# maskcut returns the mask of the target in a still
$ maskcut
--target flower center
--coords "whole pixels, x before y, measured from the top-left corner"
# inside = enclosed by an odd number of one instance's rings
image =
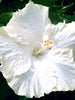
[[[42,52],[49,50],[55,45],[53,44],[52,43],[52,42],[48,40],[44,40],[46,41],[40,43],[41,47],[41,49],[40,50],[34,49],[32,55],[37,56],[42,54]]]
[[[47,40],[42,43],[40,43],[42,47],[42,49],[46,50],[47,48],[47,50],[51,49],[52,45],[52,42],[48,40]]]

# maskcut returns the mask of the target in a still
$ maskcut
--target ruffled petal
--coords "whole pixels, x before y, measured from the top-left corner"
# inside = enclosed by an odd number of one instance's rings
[[[6,31],[2,28],[0,28],[0,49],[1,57],[2,67],[0,69],[2,72],[5,78],[8,80],[12,77],[18,75],[19,75],[26,72],[30,69],[31,63],[30,57],[31,57],[29,53],[29,50],[27,46],[25,46],[25,48],[21,45],[20,44],[15,42],[13,39],[8,36]]]
[[[59,91],[63,91],[74,90],[75,88],[75,60],[73,56],[74,54],[72,49],[66,48],[62,49],[64,48],[57,48],[59,49],[50,50],[52,51],[47,54],[47,58],[51,61],[55,63],[56,67],[55,65],[56,80],[58,81],[56,81],[57,85],[56,83],[56,89],[54,90]]]
[[[53,35],[52,40],[53,38],[54,43],[54,47],[48,55],[49,59],[55,63],[56,63],[56,72],[55,70],[56,74],[57,80],[56,90],[58,91],[62,91],[75,90],[75,30],[74,25],[75,27],[75,22],[74,22],[67,24],[63,23],[59,23],[56,25],[52,25]],[[52,57],[49,57],[50,55]]]
[[[43,41],[48,40],[52,40],[53,33],[52,30],[53,30],[52,27],[53,25],[50,23],[45,27],[43,37]]]
[[[47,56],[49,59],[50,60],[57,63],[63,62],[64,63],[71,63],[71,64],[75,63],[74,56],[74,54],[73,49],[67,48],[52,48],[54,49],[50,50],[48,54],[47,55]]]
[[[40,98],[38,97],[45,96],[43,95],[51,92],[54,91],[63,91],[74,90],[75,88],[75,63],[73,59],[73,54],[72,49],[60,49],[60,48],[56,50],[51,50],[48,54],[43,56],[39,58],[38,58],[33,57],[32,59],[32,63],[33,61],[31,68],[26,73],[19,76],[14,77],[9,81],[8,82],[9,86],[13,89],[16,94],[25,96],[30,97],[30,98],[34,96]]]
[[[8,82],[8,83],[12,89],[13,89],[16,94],[25,96],[30,97],[30,98],[34,96],[40,98],[38,97],[45,96],[43,95],[49,93],[55,89],[56,83],[55,69],[53,68],[55,67],[54,63],[51,62],[46,60],[42,59],[33,58],[33,62],[31,67],[29,71],[24,74],[23,74],[19,76],[14,77],[9,81]]]
[[[64,29],[65,25],[66,27],[65,20],[62,24],[62,22],[60,22],[56,25],[52,24],[48,24],[45,28],[45,29],[44,33],[47,34],[48,34],[48,39],[54,41],[55,41],[55,37],[57,33],[58,32],[59,32]]]
[[[60,26],[58,25],[54,26],[58,29],[57,30],[55,37],[56,46],[57,46],[61,48],[61,47],[64,48],[64,47],[69,48],[74,48],[75,50],[75,29],[74,25],[75,27],[75,22],[73,22],[71,23],[65,24],[63,28],[59,30]],[[64,23],[63,22],[63,24],[64,24]],[[58,26],[59,26],[59,27],[58,28]]]
[[[75,64],[71,64],[61,63],[58,64],[57,62],[57,67],[58,67],[56,71],[57,81],[57,90],[62,91],[62,90],[65,91],[71,90],[75,90]]]
[[[26,7],[21,10],[18,11],[13,14],[13,16],[5,28],[8,32],[10,36],[15,38],[15,40],[20,42],[22,43],[29,42],[33,42],[33,44],[35,40],[35,42],[37,41],[41,41],[42,39],[42,37],[45,26],[47,26],[48,23],[50,23],[50,21],[48,17],[48,7],[43,6],[35,4],[31,2],[27,4]]]

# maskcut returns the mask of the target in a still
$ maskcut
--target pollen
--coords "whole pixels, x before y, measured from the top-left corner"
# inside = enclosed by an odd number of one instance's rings
[[[49,44],[52,44],[51,40],[50,42],[49,40]]]
[[[47,47],[49,44],[50,43],[46,43]]]
[[[40,52],[41,51],[50,50],[54,45],[50,40],[46,40],[40,43],[41,47],[42,46],[41,50],[38,51]]]
[[[43,45],[46,46],[46,43]]]
[[[44,46],[50,46],[48,45],[53,43],[52,42],[48,40],[44,41]]]
[[[49,42],[49,40],[45,41],[48,42]]]

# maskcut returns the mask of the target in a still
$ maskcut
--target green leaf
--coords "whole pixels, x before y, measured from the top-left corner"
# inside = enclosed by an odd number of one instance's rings
[[[1,2],[0,5],[0,13],[3,14],[1,13],[14,12],[18,10],[18,9],[22,9],[24,6],[25,8],[25,6],[27,2],[26,0],[25,1],[15,0],[3,0],[2,4]]]
[[[39,4],[46,6],[48,6],[48,7],[55,1],[53,0],[32,0],[34,3]]]
[[[27,98],[24,96],[19,96],[19,100],[29,100],[29,98]]]
[[[4,13],[0,15],[0,26],[5,26],[9,21],[13,14],[11,13]]]

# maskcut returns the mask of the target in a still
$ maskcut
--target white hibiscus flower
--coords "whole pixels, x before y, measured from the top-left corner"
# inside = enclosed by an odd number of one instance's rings
[[[67,24],[63,23],[59,23],[56,25],[51,24],[51,23],[48,17],[48,8],[43,6],[32,3],[28,3],[25,8],[14,13],[13,16],[10,21],[7,25],[6,27],[1,27],[0,30],[0,59],[1,63],[0,70],[3,74],[7,81],[9,86],[13,89],[16,94],[24,96],[30,97],[30,98],[34,96],[40,98],[38,97],[45,96],[43,95],[54,91],[63,91],[74,90],[75,88],[75,22],[74,22]]]

